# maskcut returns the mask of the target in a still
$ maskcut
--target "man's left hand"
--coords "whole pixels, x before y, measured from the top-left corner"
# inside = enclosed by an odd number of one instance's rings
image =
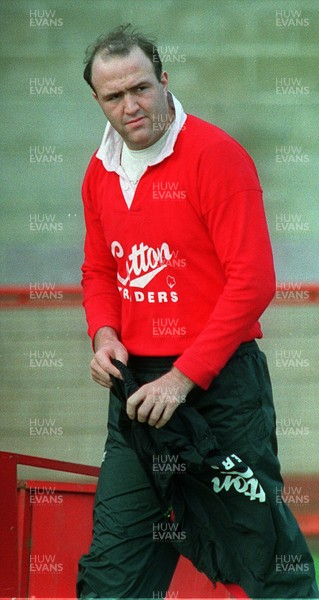
[[[130,420],[136,418],[140,422],[148,422],[149,425],[158,428],[163,427],[169,420],[178,406],[186,400],[186,396],[195,385],[190,379],[177,369],[174,366],[171,371],[156,380],[144,385],[131,396],[128,398],[126,410]]]

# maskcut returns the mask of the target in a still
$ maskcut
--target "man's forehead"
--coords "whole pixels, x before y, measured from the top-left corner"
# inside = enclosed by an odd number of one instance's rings
[[[126,55],[97,55],[94,60],[92,66],[92,79],[103,78],[105,82],[110,81],[125,81],[129,78],[155,76],[154,66],[150,60],[139,47],[135,47]]]

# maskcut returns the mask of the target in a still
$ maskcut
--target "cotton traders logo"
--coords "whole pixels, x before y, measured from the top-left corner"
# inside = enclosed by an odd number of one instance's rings
[[[221,466],[211,465],[211,468],[219,470],[219,472],[212,479],[213,488],[215,493],[220,493],[223,489],[227,492],[232,488],[238,493],[249,497],[250,501],[254,501],[256,500],[261,503],[265,502],[266,498],[265,493],[261,485],[254,475],[253,471],[246,465],[241,460],[237,455],[232,454],[223,461]]]
[[[148,283],[160,272],[167,267],[167,261],[171,259],[173,255],[167,243],[162,243],[161,247],[155,249],[141,242],[138,247],[136,243],[124,264],[126,272],[124,276],[118,272],[117,276],[119,283],[123,286],[128,285],[135,288],[145,288]],[[115,258],[124,258],[124,250],[119,242],[114,241],[111,246],[111,252]]]

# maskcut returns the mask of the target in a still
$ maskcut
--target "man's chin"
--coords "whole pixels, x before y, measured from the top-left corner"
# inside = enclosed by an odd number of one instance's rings
[[[134,150],[141,150],[146,148],[152,145],[156,142],[158,138],[149,133],[143,132],[135,132],[135,134],[127,137],[125,141],[129,149]]]

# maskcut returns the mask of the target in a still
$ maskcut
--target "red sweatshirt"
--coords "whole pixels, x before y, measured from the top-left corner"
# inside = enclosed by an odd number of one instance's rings
[[[107,171],[100,160],[93,156],[87,170],[83,185],[83,197],[87,230],[83,271],[84,304],[91,338],[103,326],[113,327],[130,354],[145,356],[179,355],[174,366],[205,390],[242,342],[262,337],[259,318],[274,295],[275,283],[272,254],[262,200],[262,193],[254,163],[244,149],[222,130],[193,116],[188,117],[176,140],[173,153],[159,164],[149,167],[140,180],[130,209],[126,206],[117,173]]]

